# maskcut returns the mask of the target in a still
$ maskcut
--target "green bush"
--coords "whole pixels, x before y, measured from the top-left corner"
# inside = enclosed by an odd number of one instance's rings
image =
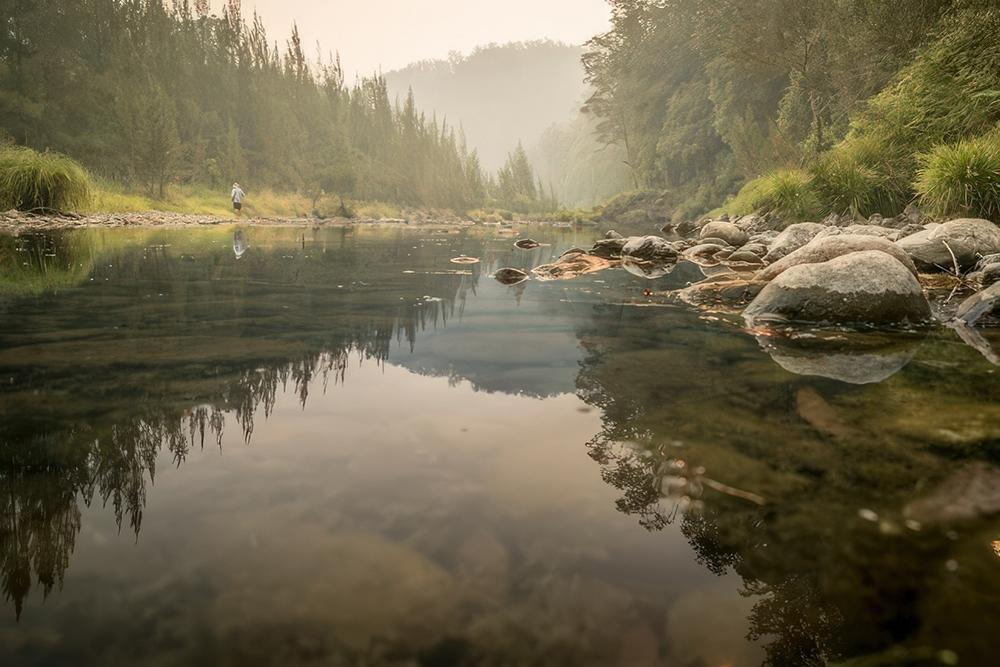
[[[918,172],[914,187],[924,205],[939,215],[961,214],[1000,221],[1000,136],[995,132],[984,137],[939,146],[920,156],[921,167]]]
[[[24,211],[67,211],[83,207],[89,202],[91,189],[90,179],[85,169],[72,159],[56,153],[40,153],[27,148],[7,147],[0,150],[0,210],[16,209]]]
[[[822,211],[820,200],[813,189],[809,175],[801,170],[779,170],[753,180],[746,184],[735,197],[722,208],[727,212],[733,214],[740,214],[754,212],[765,214],[771,213],[776,214],[787,220],[798,221],[821,217]]]

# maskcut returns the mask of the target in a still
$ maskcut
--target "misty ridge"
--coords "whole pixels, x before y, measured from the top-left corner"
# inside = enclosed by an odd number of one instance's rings
[[[448,59],[424,60],[384,74],[391,93],[401,100],[412,89],[419,108],[428,114],[461,126],[469,146],[475,149],[483,166],[489,170],[501,169],[513,145],[522,144],[542,182],[553,189],[560,202],[566,205],[592,205],[625,189],[629,181],[623,152],[597,142],[595,122],[580,111],[594,90],[586,83],[582,60],[584,47],[546,40],[480,46],[469,54],[452,53]]]
[[[526,43],[492,44],[477,48],[468,55],[453,53],[445,60],[424,60],[384,74],[391,94],[403,100],[411,87],[421,110],[462,127],[470,147],[475,148],[484,167],[491,170],[500,169],[512,147],[521,141],[530,151],[549,127],[572,119],[588,97],[581,60],[583,47],[548,41],[535,41]]]

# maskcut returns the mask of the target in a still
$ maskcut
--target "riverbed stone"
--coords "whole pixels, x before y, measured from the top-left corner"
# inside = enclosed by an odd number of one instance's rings
[[[738,247],[746,243],[749,239],[748,233],[741,229],[736,225],[728,221],[716,220],[708,223],[701,228],[699,236],[702,240],[713,238],[721,239],[727,244],[734,247]]]
[[[763,259],[767,263],[772,263],[784,257],[805,245],[819,234],[829,229],[827,226],[817,223],[806,222],[793,224],[778,234],[770,245],[769,250]]]
[[[766,285],[743,313],[750,327],[757,323],[782,322],[889,325],[926,322],[930,317],[930,308],[920,285],[908,267],[887,253],[874,249],[842,255],[824,262],[801,264],[787,269]]]
[[[757,275],[757,279],[766,282],[772,280],[793,266],[823,262],[854,252],[865,251],[880,251],[892,257],[902,264],[916,277],[918,271],[907,254],[892,242],[879,237],[839,234],[827,236],[818,236],[802,247],[773,264],[762,269]]]
[[[922,270],[952,272],[957,262],[959,270],[963,272],[974,268],[981,256],[993,253],[1000,253],[1000,228],[988,220],[968,218],[953,220],[897,240],[897,245],[910,255],[917,267]]]
[[[555,262],[536,267],[531,271],[539,281],[564,280],[572,279],[579,276],[604,270],[618,264],[607,259],[599,257],[591,253],[564,254]]]
[[[714,255],[721,251],[728,249],[720,244],[698,244],[684,251],[683,256],[691,261],[700,264],[708,263],[712,264],[719,262],[713,259]]]
[[[498,269],[493,275],[494,279],[498,282],[504,285],[515,285],[525,281],[529,278],[527,273],[518,269],[506,267]]]
[[[622,249],[627,242],[627,238],[608,238],[596,241],[590,253],[596,256],[607,259],[616,259],[621,257]]]
[[[622,248],[621,255],[634,260],[653,262],[676,262],[678,255],[678,250],[672,243],[661,237],[655,236],[631,237]]]

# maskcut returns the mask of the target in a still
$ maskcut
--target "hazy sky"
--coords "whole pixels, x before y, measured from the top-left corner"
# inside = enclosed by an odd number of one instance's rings
[[[325,51],[339,51],[349,80],[353,80],[355,73],[367,74],[381,67],[385,72],[417,60],[446,57],[450,51],[468,52],[477,45],[546,38],[578,44],[608,27],[609,10],[605,0],[243,0],[244,13],[250,16],[255,6],[273,38],[284,44],[293,21],[297,21],[310,56],[315,55],[315,42],[319,41]],[[222,0],[215,1],[217,7],[223,4]]]

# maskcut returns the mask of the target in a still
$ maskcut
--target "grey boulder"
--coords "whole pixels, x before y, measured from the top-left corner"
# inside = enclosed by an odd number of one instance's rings
[[[805,245],[818,235],[829,229],[826,225],[806,222],[791,225],[781,232],[773,241],[768,252],[763,258],[767,264],[779,260]]]
[[[749,326],[779,322],[886,325],[923,323],[930,319],[930,308],[920,285],[907,266],[886,253],[875,249],[843,255],[825,262],[793,266],[768,283],[744,311],[744,316]]]
[[[931,271],[937,270],[954,271],[956,262],[960,271],[966,271],[976,266],[981,256],[1000,252],[1000,229],[993,223],[987,220],[967,218],[950,221],[899,239],[896,244],[909,254],[919,269]]]
[[[702,240],[712,238],[721,239],[733,247],[739,247],[746,243],[749,239],[749,234],[732,222],[718,220],[709,222],[701,228],[699,236]]]
[[[878,251],[893,257],[901,263],[915,276],[918,271],[906,253],[894,243],[880,237],[839,234],[837,235],[822,235],[815,238],[804,246],[760,271],[755,278],[766,282],[772,280],[793,266],[823,262],[851,253],[863,251]]]
[[[673,262],[677,260],[678,250],[674,245],[665,239],[656,236],[630,237],[621,249],[621,255],[630,259],[647,262]]]

